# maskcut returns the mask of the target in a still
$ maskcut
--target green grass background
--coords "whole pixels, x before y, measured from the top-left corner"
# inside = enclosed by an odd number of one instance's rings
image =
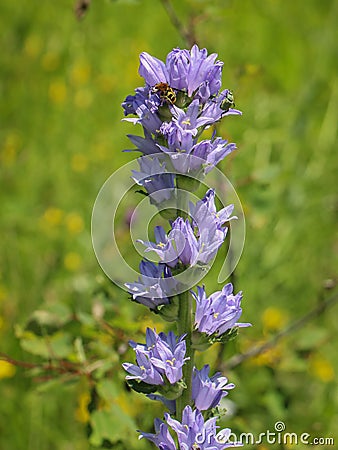
[[[68,307],[91,314],[93,295],[102,275],[91,246],[90,215],[98,190],[109,175],[135,156],[121,151],[130,147],[126,133],[142,132],[123,122],[120,104],[142,82],[137,73],[139,52],[146,51],[162,59],[174,47],[187,46],[171,23],[159,1],[94,1],[83,20],[75,20],[73,1],[44,2],[33,0],[26,2],[3,0],[0,6],[1,50],[0,157],[1,171],[0,350],[20,360],[41,362],[41,352],[20,341],[20,332],[36,309]],[[219,134],[237,143],[239,150],[221,166],[235,187],[244,207],[247,225],[246,242],[242,258],[236,270],[236,289],[244,291],[243,320],[252,322],[252,328],[241,331],[239,338],[224,351],[223,359],[265,340],[289,323],[305,314],[331,293],[322,286],[333,285],[337,275],[337,242],[335,232],[337,213],[337,161],[338,49],[337,42],[338,2],[333,0],[260,0],[172,1],[178,15],[185,25],[193,14],[198,45],[216,53],[224,61],[223,86],[234,90],[237,107],[243,111],[243,117],[226,118],[218,128]],[[238,431],[265,432],[278,420],[283,420],[289,432],[307,432],[313,436],[335,436],[337,443],[337,305],[284,340],[266,355],[247,361],[225,375],[238,386],[229,396],[237,408],[236,414],[224,423]],[[93,448],[86,439],[85,407],[78,409],[89,387],[80,379],[43,388],[44,383],[21,368],[14,369],[3,364],[0,368],[0,450],[60,450]],[[111,297],[104,301],[112,324],[118,316],[127,340],[143,330],[147,320],[142,309],[128,302],[126,294],[111,287]],[[110,378],[119,380],[110,402],[150,428],[154,412],[152,404],[144,407],[137,394],[123,391],[123,374],[114,369],[108,373]],[[107,344],[105,358],[118,340],[107,341],[98,330],[91,337],[91,358],[101,354],[93,344],[96,340]],[[132,432],[127,445],[118,435],[116,448],[151,448],[151,444],[141,444]],[[208,293],[221,288],[211,274],[206,280]],[[120,242],[128,248],[128,238],[122,216]],[[215,362],[215,352],[202,357],[207,362]],[[252,448],[270,448],[267,443]],[[276,445],[271,448],[290,448]]]

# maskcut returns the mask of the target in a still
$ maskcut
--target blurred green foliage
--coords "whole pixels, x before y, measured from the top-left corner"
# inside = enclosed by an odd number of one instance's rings
[[[104,279],[91,248],[90,215],[98,190],[112,172],[135,156],[120,152],[130,146],[125,134],[136,131],[122,119],[121,101],[142,83],[137,74],[139,53],[145,50],[162,59],[173,47],[187,45],[170,22],[159,1],[93,1],[81,22],[75,18],[72,1],[46,2],[17,2],[2,0],[0,7],[1,45],[0,86],[1,235],[0,320],[1,351],[18,360],[40,365],[29,370],[0,361],[0,448],[11,450],[58,450],[100,448],[150,448],[150,444],[137,440],[136,428],[150,429],[154,416],[162,414],[160,407],[125,388],[120,362],[132,357],[127,348],[128,339],[141,339],[146,325],[162,328],[162,324]],[[244,112],[243,116],[227,118],[218,127],[219,134],[238,144],[239,150],[221,165],[238,192],[246,214],[247,242],[235,275],[236,290],[244,290],[244,321],[251,321],[255,327],[245,330],[224,351],[219,347],[200,356],[200,362],[215,364],[266,340],[331,294],[324,287],[335,286],[338,247],[334,228],[337,220],[336,155],[338,88],[338,54],[337,39],[338,5],[337,1],[227,0],[176,0],[172,3],[183,24],[193,24],[199,45],[216,52],[224,62],[223,85],[235,91],[236,106]],[[337,338],[336,305],[262,355],[246,361],[225,375],[238,386],[229,396],[238,410],[226,423],[237,431],[256,433],[272,430],[276,420],[283,420],[289,432],[307,432],[314,436],[337,436],[336,428],[338,399],[335,378],[338,368],[335,343]],[[121,214],[119,236],[121,246],[130,247],[126,215]],[[205,280],[208,293],[220,288],[212,270]]]

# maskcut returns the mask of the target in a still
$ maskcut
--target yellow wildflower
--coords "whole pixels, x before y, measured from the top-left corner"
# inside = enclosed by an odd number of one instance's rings
[[[320,380],[325,383],[332,381],[335,377],[334,369],[330,361],[323,356],[318,353],[311,355],[309,362],[309,371],[316,377]]]
[[[64,213],[61,209],[53,207],[49,207],[44,213],[42,218],[46,225],[53,227],[54,227],[60,224],[63,218]]]
[[[0,379],[7,378],[11,378],[15,375],[16,371],[16,367],[12,364],[6,361],[2,360],[0,360]]]
[[[82,218],[78,213],[72,212],[74,213],[69,213],[66,217],[66,224],[68,231],[72,234],[78,234],[82,232],[84,228],[84,223]]]
[[[78,421],[82,423],[86,423],[90,420],[90,415],[88,411],[88,406],[90,402],[90,395],[88,391],[81,393],[78,398],[78,407],[75,412],[75,416]]]
[[[32,59],[36,58],[39,54],[41,52],[42,46],[42,40],[40,36],[36,35],[30,35],[25,39],[23,50],[26,55]]]
[[[63,80],[60,79],[52,81],[49,87],[49,97],[52,103],[57,104],[55,105],[60,105],[64,104],[65,101],[67,96],[67,89],[65,84]]]
[[[81,265],[81,259],[80,255],[74,252],[70,252],[66,254],[64,258],[64,265],[66,269],[70,271],[74,271],[78,270]]]
[[[77,153],[73,155],[71,161],[71,166],[74,172],[83,172],[87,169],[88,165],[88,157],[80,153]]]
[[[51,72],[57,69],[60,63],[60,59],[58,54],[54,52],[49,51],[43,55],[41,62],[41,64],[44,70]]]
[[[277,330],[283,328],[286,324],[288,320],[287,314],[282,310],[276,307],[268,307],[263,313],[262,319],[264,331],[272,331]]]

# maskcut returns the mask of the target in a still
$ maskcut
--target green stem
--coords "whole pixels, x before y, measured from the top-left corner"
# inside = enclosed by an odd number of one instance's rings
[[[178,398],[176,402],[176,416],[179,421],[182,417],[182,412],[186,405],[192,405],[192,374],[194,363],[194,351],[192,348],[193,314],[192,297],[188,290],[180,294],[179,295],[179,310],[177,328],[178,326],[178,335],[180,336],[185,334],[186,350],[186,357],[189,358],[183,366],[183,376],[186,386],[182,393],[181,397]],[[183,180],[177,177],[177,217],[179,216],[185,218],[187,217],[187,197],[184,190],[180,191],[180,183]]]
[[[192,311],[192,298],[190,293],[187,291],[179,295],[179,307],[178,330],[179,336],[186,334],[185,338],[186,344],[186,357],[190,358],[183,367],[183,375],[186,387],[183,391],[181,396],[177,401],[177,407],[176,416],[178,420],[181,420],[183,410],[185,406],[192,404],[192,374],[194,363],[194,352],[191,341],[193,328]]]

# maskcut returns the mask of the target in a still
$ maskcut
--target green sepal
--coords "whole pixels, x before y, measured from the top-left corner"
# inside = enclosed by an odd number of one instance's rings
[[[233,327],[220,336],[215,333],[211,335],[207,335],[206,333],[202,333],[195,330],[192,335],[192,348],[199,351],[204,351],[208,349],[212,345],[215,343],[220,343],[224,344],[232,340],[237,336],[238,332],[238,327]]]
[[[223,344],[224,344],[236,338],[238,334],[238,327],[233,327],[220,336],[216,336],[212,335],[211,337],[212,339],[212,343],[219,342]]]
[[[169,304],[161,305],[157,307],[157,310],[163,319],[169,322],[173,322],[177,321],[178,317],[179,307],[179,298],[175,296],[176,297],[172,297]]]
[[[181,395],[183,391],[187,387],[184,381],[180,379],[180,381],[174,384],[166,384],[158,386],[157,389],[158,392],[169,400],[174,400],[181,396]]]
[[[175,105],[180,108],[183,109],[187,108],[193,100],[193,98],[188,96],[186,92],[184,91],[178,90],[176,93],[176,100]]]
[[[127,380],[127,383],[130,388],[139,393],[149,394],[152,393],[156,392],[157,388],[157,386],[148,384],[142,381],[134,380],[136,379],[130,379],[132,380]]]
[[[143,190],[141,189],[137,190],[136,189],[135,193],[139,193],[145,196],[149,196],[149,194]]]
[[[203,351],[207,350],[212,344],[210,341],[210,336],[209,336],[205,333],[201,333],[195,330],[192,334],[192,347],[194,350]]]
[[[166,103],[161,106],[159,106],[158,111],[158,115],[161,121],[164,122],[170,122],[172,118],[172,116],[171,112],[167,103]]]
[[[224,408],[220,408],[219,406],[206,411],[205,412],[204,419],[207,420],[213,417],[217,417],[220,419],[226,415],[227,414],[227,410]]]

